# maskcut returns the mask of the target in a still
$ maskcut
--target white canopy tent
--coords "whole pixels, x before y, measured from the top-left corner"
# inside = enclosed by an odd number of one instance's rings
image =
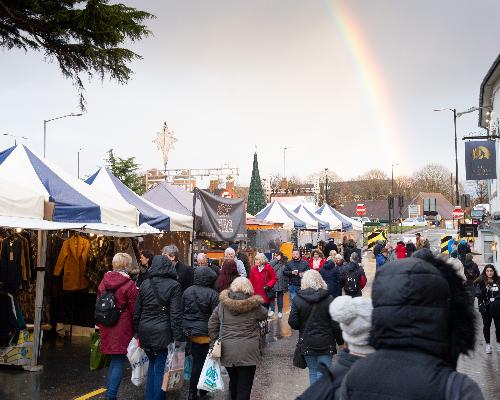
[[[257,219],[269,221],[275,223],[282,223],[285,229],[307,229],[307,224],[291,211],[290,212],[287,208],[277,201],[273,201],[255,215],[256,220]]]

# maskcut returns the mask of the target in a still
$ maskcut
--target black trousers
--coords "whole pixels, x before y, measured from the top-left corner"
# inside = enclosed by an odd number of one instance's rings
[[[485,341],[488,345],[490,342],[490,330],[492,322],[493,321],[495,325],[496,342],[500,344],[500,319],[494,318],[490,315],[489,311],[486,312],[482,314],[481,314],[483,321],[483,333]]]
[[[197,386],[203,366],[209,350],[209,344],[200,344],[191,342],[191,351],[193,359],[192,374],[190,381],[190,391],[196,394]],[[205,391],[199,391],[203,394],[205,394]]]
[[[229,375],[230,380],[229,387],[230,385],[231,400],[250,400],[254,377],[256,369],[256,365],[252,366],[226,367]]]

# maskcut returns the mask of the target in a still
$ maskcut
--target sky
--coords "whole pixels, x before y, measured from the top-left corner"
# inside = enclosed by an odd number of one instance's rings
[[[463,111],[478,104],[480,83],[498,54],[500,2],[496,0],[418,0],[272,0],[196,0],[124,1],[128,5],[139,7],[154,14],[157,18],[146,23],[154,35],[129,46],[144,58],[132,63],[134,74],[128,85],[122,86],[108,80],[86,82],[87,111],[85,115],[51,122],[47,126],[47,157],[71,173],[77,174],[77,152],[81,148],[81,176],[89,175],[102,165],[108,149],[112,148],[121,157],[135,156],[142,169],[163,168],[161,155],[152,142],[165,120],[178,140],[169,156],[169,168],[214,168],[226,165],[239,168],[238,184],[249,185],[254,151],[258,153],[261,177],[283,173],[283,148],[286,147],[286,175],[303,177],[327,168],[346,179],[355,177],[372,168],[383,169],[389,176],[394,163],[394,175],[409,174],[429,163],[440,163],[454,170],[453,118],[451,112],[432,112],[437,108],[448,107]],[[43,145],[43,120],[79,111],[77,90],[61,74],[56,63],[46,59],[42,53],[0,49],[0,132],[28,137],[21,142],[41,154]],[[460,178],[464,177],[463,144],[461,136],[482,132],[477,126],[478,112],[458,118]],[[14,139],[0,134],[0,149],[11,146]]]

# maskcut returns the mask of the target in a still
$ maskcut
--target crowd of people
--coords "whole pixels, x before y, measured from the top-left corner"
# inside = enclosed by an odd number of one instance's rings
[[[302,257],[299,249],[294,249],[290,260],[279,251],[270,262],[263,253],[256,253],[253,267],[233,246],[225,250],[222,266],[210,264],[206,254],[198,253],[195,268],[180,262],[178,249],[172,245],[164,247],[161,256],[145,250],[141,254],[141,271],[135,282],[128,274],[131,263],[130,255],[119,253],[113,258],[113,271],[106,273],[99,287],[98,299],[112,290],[121,316],[114,326],[99,325],[101,337],[101,352],[112,355],[108,375],[107,399],[115,399],[123,376],[128,343],[135,336],[149,358],[146,392],[146,400],[166,399],[166,394],[161,389],[169,345],[185,343],[193,361],[188,400],[207,399],[209,394],[196,388],[205,359],[216,340],[220,340],[222,347],[220,363],[228,371],[231,400],[250,400],[256,368],[261,363],[263,327],[268,318],[283,318],[285,293],[289,292],[290,310],[288,325],[299,332],[292,365],[308,369],[310,386],[298,399],[413,399],[428,398],[428,393],[437,394],[432,398],[482,399],[482,394],[473,380],[456,372],[458,356],[471,352],[475,345],[473,296],[477,297],[483,323],[487,354],[491,354],[490,335],[491,324],[495,323],[497,350],[500,354],[500,300],[495,307],[500,279],[493,265],[487,265],[481,273],[463,243],[457,243],[457,257],[446,260],[432,253],[425,240],[417,237],[415,248],[399,241],[393,251],[384,243],[378,243],[374,251],[377,267],[371,298],[361,296],[368,279],[361,264],[361,252],[353,241],[343,244],[341,252],[332,240],[323,247],[328,257],[318,248],[312,250],[308,258]],[[334,354],[339,354],[333,364]]]

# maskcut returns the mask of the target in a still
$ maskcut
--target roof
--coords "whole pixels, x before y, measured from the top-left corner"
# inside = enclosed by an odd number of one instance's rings
[[[361,203],[365,205],[366,209],[366,213],[365,216],[369,218],[377,218],[383,220],[389,220],[388,211],[388,204],[387,199],[383,200],[373,200],[357,201],[353,201],[343,202],[342,212],[346,215],[351,217],[356,216],[356,206]]]
[[[500,78],[500,54],[498,54],[497,58],[489,69],[481,84],[480,90],[479,103],[479,107],[490,107],[489,99],[491,98],[493,90],[492,84]],[[486,123],[486,119],[483,113],[483,109],[479,108],[479,120],[478,125],[484,128],[488,128],[488,124]]]
[[[447,199],[446,199],[442,193],[424,192],[420,192],[409,204],[413,204],[423,202],[423,198],[436,198],[436,209],[438,213],[442,218],[447,219],[453,219],[453,213],[454,207],[452,203]],[[408,209],[406,206],[404,215],[407,216]]]
[[[168,211],[172,211],[181,214],[191,216],[193,207],[193,194],[178,186],[168,184],[167,182],[161,182],[143,195],[142,197],[154,204]],[[196,215],[201,217],[201,207],[200,202],[196,202]]]

